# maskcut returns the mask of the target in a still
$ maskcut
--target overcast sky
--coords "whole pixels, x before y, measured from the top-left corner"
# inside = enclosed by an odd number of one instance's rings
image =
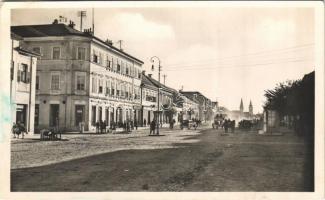
[[[248,104],[251,99],[254,107],[254,113],[261,112],[264,99],[264,90],[274,88],[277,82],[301,78],[305,74],[314,70],[314,12],[312,8],[282,8],[250,7],[234,8],[229,7],[217,8],[202,7],[198,8],[95,8],[95,35],[103,39],[109,38],[115,42],[123,39],[123,50],[146,62],[143,67],[147,74],[150,73],[150,58],[157,55],[162,61],[162,74],[167,74],[166,85],[179,89],[183,86],[184,90],[199,91],[214,101],[218,100],[219,104],[233,110],[239,110],[240,98],[243,98],[245,111],[248,111]],[[77,10],[87,10],[87,16],[83,23],[84,28],[91,27],[91,9],[38,9],[12,10],[12,25],[47,24],[62,15],[76,22],[76,29],[80,28],[80,20],[77,16]]]

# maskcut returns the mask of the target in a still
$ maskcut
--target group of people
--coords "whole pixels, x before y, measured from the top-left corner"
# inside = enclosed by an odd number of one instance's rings
[[[106,121],[99,120],[101,121],[97,121],[95,125],[96,125],[96,133],[107,133],[107,130],[109,133],[109,129],[112,133],[115,133],[117,125],[114,121],[110,122],[110,126],[108,131],[107,126],[108,125]],[[136,121],[128,120],[127,121],[120,124],[120,127],[122,127],[124,131],[128,132],[132,132],[132,130],[136,129],[136,130],[138,129],[138,125]]]
[[[13,123],[12,130],[13,135],[14,133],[14,138],[16,138],[16,134],[18,139],[20,135],[21,133],[22,135],[22,139],[24,139],[24,134],[26,133],[27,135],[28,131],[27,133],[26,129],[22,123],[18,122],[17,123]]]
[[[228,133],[229,128],[233,134],[235,131],[235,120],[225,119],[223,122],[223,127],[225,131],[225,133]]]

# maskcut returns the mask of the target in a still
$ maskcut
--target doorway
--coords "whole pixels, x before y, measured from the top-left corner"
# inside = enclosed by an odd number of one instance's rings
[[[50,104],[50,126],[52,127],[59,126],[59,104]]]
[[[78,125],[82,122],[84,122],[84,114],[85,106],[83,105],[75,105],[75,126],[80,126]]]

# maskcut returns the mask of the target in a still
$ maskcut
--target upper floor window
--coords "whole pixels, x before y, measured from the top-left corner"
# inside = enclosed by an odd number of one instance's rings
[[[85,60],[86,58],[86,49],[83,47],[78,47],[77,58],[79,60]]]
[[[77,84],[76,85],[76,89],[82,91],[86,90],[85,89],[85,80],[86,82],[85,75],[83,74],[77,74],[76,79]]]
[[[57,73],[52,73],[51,76],[51,89],[54,90],[59,90],[60,88],[60,74],[59,72]]]
[[[126,75],[129,75],[129,69],[127,65],[126,68]]]
[[[35,89],[38,90],[39,90],[39,75],[36,76],[36,80]]]
[[[25,82],[23,83],[28,83],[29,81],[28,65],[26,64],[21,64],[21,65],[18,69],[17,77],[18,81]]]
[[[106,68],[107,66],[110,70],[112,68],[111,64],[112,66],[111,61],[111,59],[110,61],[108,54],[106,57]]]
[[[101,79],[99,79],[99,86],[98,91],[99,93],[103,93],[103,80]]]
[[[53,51],[52,58],[55,59],[59,59],[60,57],[60,47],[53,47]]]
[[[99,61],[98,55],[96,51],[94,49],[93,54],[93,61],[94,63],[98,63]]]
[[[99,53],[98,62],[99,64],[103,64],[103,58],[102,53]]]
[[[117,61],[117,72],[120,73],[121,71],[121,66]]]

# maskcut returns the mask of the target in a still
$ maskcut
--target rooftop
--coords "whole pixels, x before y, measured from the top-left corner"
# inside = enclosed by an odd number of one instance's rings
[[[75,29],[65,24],[63,24],[57,23],[59,24],[53,24],[33,25],[11,26],[11,30],[14,34],[24,38],[40,37],[61,36],[79,36],[94,39],[126,56],[131,58],[140,63],[143,64],[144,62],[132,56],[116,47],[112,46],[114,45],[109,44],[97,37],[88,32],[82,32]]]

